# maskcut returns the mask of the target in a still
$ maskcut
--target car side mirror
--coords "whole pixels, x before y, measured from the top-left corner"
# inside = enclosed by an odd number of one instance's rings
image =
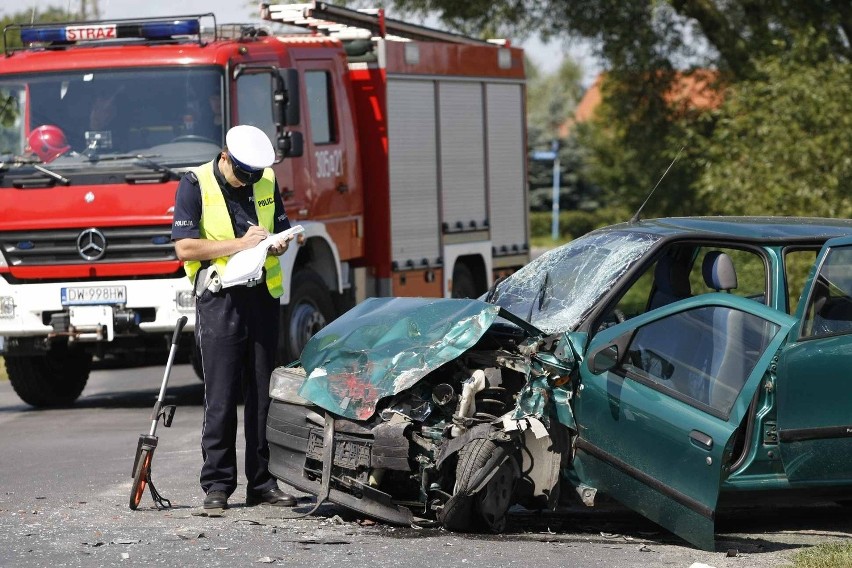
[[[610,344],[605,346],[593,354],[590,369],[595,374],[599,374],[612,369],[618,364],[619,358],[619,351],[617,345]]]
[[[599,374],[611,370],[620,364],[623,357],[627,352],[627,349],[633,336],[634,330],[621,335],[607,344],[596,349],[589,354],[590,362],[590,370],[595,374]]]

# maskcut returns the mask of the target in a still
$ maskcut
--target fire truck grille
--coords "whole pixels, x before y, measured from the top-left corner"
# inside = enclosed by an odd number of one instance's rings
[[[170,235],[170,226],[154,226],[150,227],[135,227],[72,229],[0,233],[0,246],[9,267],[87,264],[100,264],[134,262],[169,261],[177,259]]]

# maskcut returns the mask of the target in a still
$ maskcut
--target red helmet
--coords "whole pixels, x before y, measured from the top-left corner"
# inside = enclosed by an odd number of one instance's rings
[[[70,149],[65,135],[61,129],[54,125],[43,125],[32,130],[28,137],[28,148],[39,157],[42,161],[46,163],[53,160]]]

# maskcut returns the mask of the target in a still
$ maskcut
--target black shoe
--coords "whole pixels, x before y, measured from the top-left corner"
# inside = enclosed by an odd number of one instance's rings
[[[228,495],[223,491],[214,490],[209,492],[204,499],[203,506],[204,509],[226,509],[228,506]]]
[[[248,492],[246,499],[246,506],[253,506],[265,503],[275,506],[292,507],[296,505],[296,498],[293,496],[282,491],[281,489],[275,487],[261,493],[256,493]]]

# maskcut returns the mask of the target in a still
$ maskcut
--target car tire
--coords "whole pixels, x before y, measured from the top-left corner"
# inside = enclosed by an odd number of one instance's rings
[[[288,364],[298,359],[308,340],[318,331],[333,320],[336,314],[330,293],[321,277],[314,270],[303,268],[294,273],[291,284],[290,302],[281,309],[278,356],[277,365]]]
[[[461,532],[470,532],[484,530],[501,533],[505,526],[506,513],[510,505],[515,481],[515,476],[510,460],[504,462],[482,490],[473,495],[466,495],[475,476],[489,460],[497,449],[497,445],[493,441],[486,439],[475,439],[462,448],[458,454],[456,469],[456,480],[452,498],[447,501],[438,518],[446,530]]]
[[[72,404],[81,394],[87,382],[92,364],[92,355],[81,349],[71,348],[56,348],[44,355],[6,356],[5,361],[8,376],[13,388],[20,398],[26,403],[38,408],[47,407],[66,406]]]
[[[461,262],[457,262],[453,268],[452,285],[452,298],[475,298],[479,296],[477,292],[475,279],[473,274],[469,268]]]

